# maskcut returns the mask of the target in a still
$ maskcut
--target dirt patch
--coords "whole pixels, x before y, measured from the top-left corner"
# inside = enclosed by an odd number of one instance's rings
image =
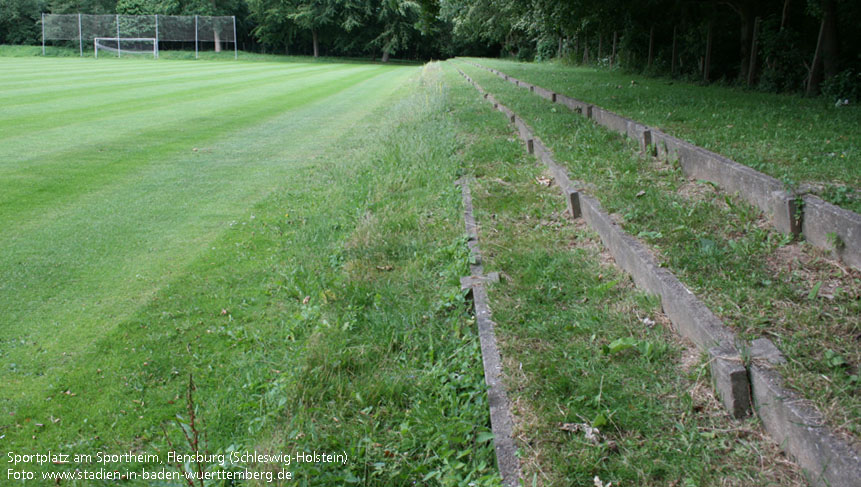
[[[814,285],[819,287],[814,297],[821,297],[833,301],[836,292],[846,293],[851,297],[857,299],[861,298],[861,272],[846,266],[831,257],[829,253],[802,242],[797,242],[779,247],[767,258],[767,265],[770,271],[776,276],[781,276],[784,280],[801,279],[810,284],[812,294]]]
[[[535,477],[537,486],[552,485],[554,481],[547,475],[549,461],[543,453],[543,442],[540,435],[534,433],[542,430],[544,425],[532,408],[530,401],[523,397],[524,384],[530,380],[522,370],[522,364],[509,357],[503,357],[505,380],[509,393],[510,403],[509,408],[514,425],[513,435],[522,453],[519,457],[521,464],[521,471],[524,478],[529,479]]]
[[[720,198],[716,198],[720,193],[719,189],[711,184],[694,179],[689,179],[677,189],[676,194],[689,201],[705,202],[712,201],[720,206],[726,208],[726,203]]]

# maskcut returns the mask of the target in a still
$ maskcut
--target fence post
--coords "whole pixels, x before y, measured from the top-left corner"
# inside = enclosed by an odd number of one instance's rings
[[[42,51],[43,57],[45,54],[45,14],[43,13],[41,14],[42,26]]]
[[[234,39],[234,43],[235,59],[238,59],[238,53],[237,38],[236,25],[235,16],[232,16],[233,21]]]
[[[158,47],[159,39],[158,18],[158,14],[155,14],[155,48],[154,46],[155,52],[155,58],[158,59]]]
[[[82,15],[80,12],[78,15],[79,38],[79,45],[80,57],[83,57],[82,30]]]
[[[120,33],[119,14],[117,14],[116,17],[116,21],[117,43],[117,49],[118,57],[121,57],[121,48]]]
[[[198,59],[198,15],[195,15],[195,59]]]

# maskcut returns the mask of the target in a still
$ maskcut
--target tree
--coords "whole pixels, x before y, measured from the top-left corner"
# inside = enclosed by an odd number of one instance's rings
[[[46,9],[46,2],[42,0],[0,0],[0,44],[37,44],[41,36],[38,23],[41,17],[41,13]]]
[[[378,16],[378,20],[383,26],[382,32],[372,41],[372,45],[379,47],[382,51],[382,62],[388,62],[390,55],[408,47],[410,38],[417,34],[415,27],[420,15],[421,9],[419,3],[409,0],[381,0]]]
[[[336,4],[334,0],[299,0],[294,11],[288,17],[300,27],[311,31],[314,57],[319,57],[319,50],[318,33],[321,28],[330,25],[333,21],[336,11]]]

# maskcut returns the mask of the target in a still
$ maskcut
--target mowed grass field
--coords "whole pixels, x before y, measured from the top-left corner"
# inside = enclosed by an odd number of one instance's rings
[[[294,477],[314,485],[406,483],[426,476],[454,484],[495,480],[479,350],[458,285],[468,263],[455,180],[459,175],[451,134],[440,108],[445,92],[433,69],[357,64],[37,58],[0,58],[0,437],[11,452],[162,452],[172,443],[180,450],[191,450],[173,417],[188,421],[188,375],[194,375],[198,428],[207,433],[206,451],[347,451],[348,464],[298,466]],[[248,464],[249,469],[272,472],[278,465]],[[73,463],[68,470],[94,467]],[[203,468],[234,468],[209,463]]]
[[[2,337],[8,344],[5,356],[29,381],[45,381],[52,371],[135,310],[237,219],[249,217],[251,206],[289,176],[297,161],[312,159],[344,131],[360,121],[411,72],[375,66],[199,64],[42,59],[4,62],[0,140],[0,214],[4,223],[0,267],[5,275],[0,305],[3,311]],[[4,396],[23,386],[19,380],[4,382]]]

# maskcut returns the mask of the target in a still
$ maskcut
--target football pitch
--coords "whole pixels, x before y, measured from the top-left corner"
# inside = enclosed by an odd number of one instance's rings
[[[2,398],[24,389],[22,382],[50,380],[52,368],[60,367],[127,316],[178,273],[234,221],[249,217],[252,206],[289,176],[297,162],[316,158],[347,129],[364,122],[364,118],[414,70],[367,65],[256,63],[214,63],[46,59],[3,59],[0,82],[0,219],[4,226],[0,239],[0,272],[4,276],[0,285],[0,339],[4,344],[4,361],[14,364],[15,374],[1,382]]]
[[[117,328],[154,301],[172,299],[171,286],[191,272],[212,280],[201,261],[222,250],[238,254],[236,249],[219,249],[220,237],[238,227],[255,224],[255,206],[300,176],[324,186],[328,169],[352,150],[341,141],[347,133],[371,131],[385,120],[373,114],[402,94],[406,81],[420,69],[362,64],[156,61],[0,58],[0,287],[0,400],[5,418],[3,435],[16,446],[48,447],[79,441],[77,430],[96,416],[150,408],[139,403],[118,404],[112,389],[99,387],[103,408],[89,407],[96,398],[83,389],[107,377],[128,388],[130,377],[111,377],[114,371],[98,369],[92,358],[103,348],[127,357],[142,350],[112,338],[129,334]],[[224,294],[204,297],[215,302],[203,315],[229,320],[235,290],[225,289]],[[66,415],[45,407],[46,401],[89,396],[77,405],[66,405]],[[300,203],[285,198],[282,219]],[[176,306],[166,303],[161,313],[170,313]],[[149,317],[132,320],[148,327]],[[38,426],[32,424],[53,426],[53,434]],[[173,357],[164,357],[166,368]]]

